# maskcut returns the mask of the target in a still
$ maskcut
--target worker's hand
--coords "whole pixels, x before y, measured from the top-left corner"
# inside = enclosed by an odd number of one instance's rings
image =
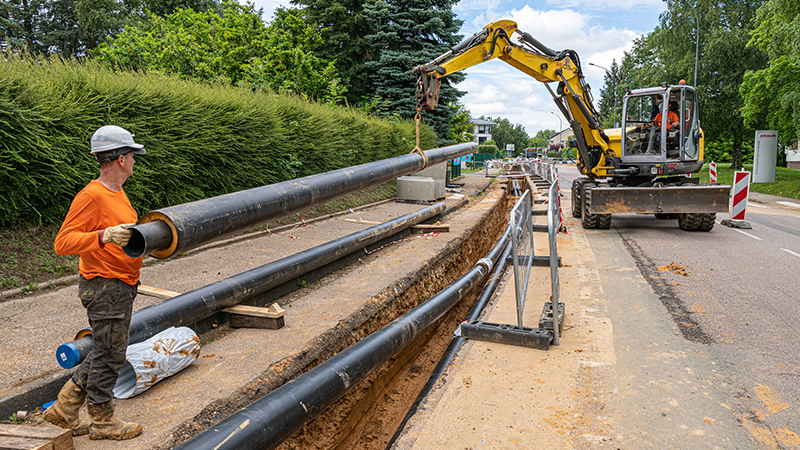
[[[115,244],[123,248],[129,241],[132,235],[132,231],[127,229],[135,224],[131,223],[129,224],[123,224],[106,228],[102,231],[102,235],[101,239],[104,244],[111,243]]]

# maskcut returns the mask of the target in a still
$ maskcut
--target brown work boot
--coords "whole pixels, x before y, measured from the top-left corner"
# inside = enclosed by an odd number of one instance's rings
[[[87,391],[78,385],[70,378],[65,384],[57,395],[57,399],[44,413],[43,418],[49,422],[63,428],[71,429],[74,436],[86,435],[89,431],[91,423],[88,419],[79,419],[79,411],[85,402],[87,394]]]
[[[89,438],[95,440],[103,439],[124,440],[133,438],[142,433],[143,429],[138,423],[132,422],[125,422],[119,419],[114,416],[114,411],[113,400],[108,402],[96,405],[89,403],[88,408],[89,415],[92,423]]]

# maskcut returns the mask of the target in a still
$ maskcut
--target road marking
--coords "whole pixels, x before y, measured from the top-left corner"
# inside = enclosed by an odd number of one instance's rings
[[[736,229],[734,228],[733,230],[757,240],[764,240],[761,238],[756,236],[738,229]]]
[[[775,203],[777,203],[782,205],[796,208],[800,208],[800,204],[792,202],[784,201],[779,201]]]
[[[770,207],[753,203],[748,203],[748,206],[759,208],[771,209],[770,208]]]
[[[781,250],[782,250],[788,253],[797,257],[800,257],[800,254],[797,253],[791,250],[782,248]]]

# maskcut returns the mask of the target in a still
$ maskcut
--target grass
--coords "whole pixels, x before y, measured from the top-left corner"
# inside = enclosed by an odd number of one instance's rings
[[[753,183],[751,178],[750,191],[771,195],[779,196],[796,199],[800,199],[800,170],[790,169],[783,167],[776,168],[776,181],[772,183]],[[731,164],[717,164],[718,183],[733,185],[734,170],[730,168]],[[699,173],[701,182],[709,182],[709,166],[707,163]],[[744,170],[752,172],[752,165],[744,164]]]
[[[77,273],[78,261],[78,256],[64,256],[56,255],[53,249],[53,242],[59,226],[52,225],[8,230],[0,230],[0,291],[15,288],[22,288],[27,293],[35,291],[42,283],[51,280],[67,275]]]
[[[53,243],[60,225],[46,225],[48,226],[25,227],[12,230],[0,229],[0,291],[20,288],[24,294],[29,294],[37,290],[49,287],[49,282],[57,278],[78,273],[78,256],[62,256],[54,253]],[[271,229],[281,226],[300,222],[301,217],[306,220],[317,217],[332,216],[337,212],[395,197],[396,193],[395,181],[391,181],[305,210],[293,215],[283,217],[267,224]],[[265,230],[267,225],[261,225],[254,230]],[[145,265],[154,265],[157,261],[149,260]],[[189,252],[184,252],[176,257],[186,256]]]

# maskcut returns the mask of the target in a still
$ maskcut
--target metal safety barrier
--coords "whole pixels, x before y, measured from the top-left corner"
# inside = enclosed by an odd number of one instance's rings
[[[518,326],[523,328],[523,314],[526,294],[534,255],[531,204],[531,191],[526,189],[510,212],[511,241],[512,245],[512,256],[515,286],[517,317]]]
[[[557,233],[562,229],[560,193],[557,169],[550,163],[538,161],[523,160],[514,162],[514,167],[501,177],[509,178],[507,190],[509,195],[519,197],[510,213],[509,228],[511,235],[511,254],[508,259],[513,263],[517,317],[517,325],[499,324],[473,320],[463,323],[460,327],[460,332],[463,337],[467,338],[547,350],[550,344],[559,345],[559,336],[564,317],[564,303],[560,301],[558,266],[560,262],[557,250]],[[551,298],[549,302],[545,302],[538,328],[525,327],[523,321],[528,285],[530,280],[531,268],[535,266],[550,266],[551,288]],[[547,214],[547,226],[542,226],[548,233],[549,255],[537,257],[535,253],[533,234],[536,229],[533,223],[533,216]],[[532,186],[547,187],[548,191],[547,208],[543,211],[537,211],[532,208],[539,201],[533,199]]]

